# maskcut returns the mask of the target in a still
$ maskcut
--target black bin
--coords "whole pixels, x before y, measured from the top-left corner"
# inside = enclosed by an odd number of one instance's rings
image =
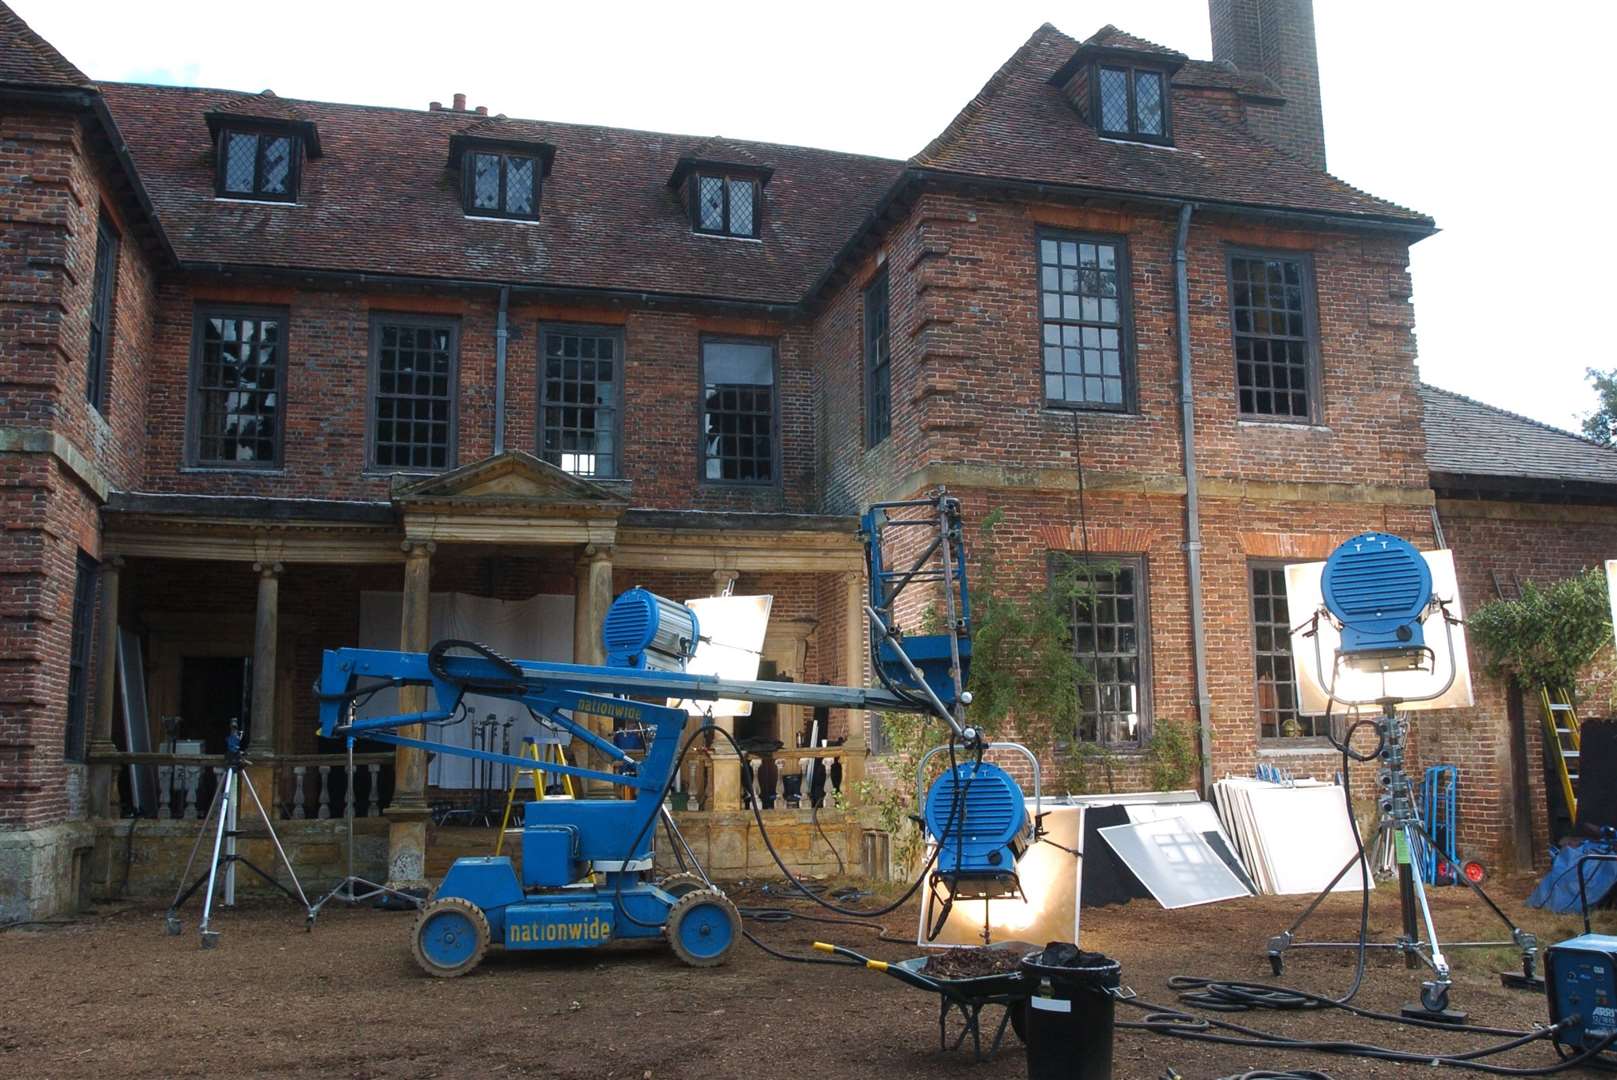
[[[1051,942],[1044,950],[1028,954],[1021,962],[1021,970],[1034,983],[1025,1018],[1025,1029],[1029,1080],[1110,1080],[1112,1073],[1115,1000],[1111,992],[1120,986],[1120,964],[1103,954],[1083,951],[1071,943]]]

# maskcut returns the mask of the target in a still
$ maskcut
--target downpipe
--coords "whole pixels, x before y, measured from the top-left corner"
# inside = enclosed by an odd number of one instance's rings
[[[1202,552],[1198,481],[1195,459],[1194,398],[1191,355],[1187,255],[1188,234],[1193,210],[1192,203],[1182,203],[1180,207],[1173,255],[1180,375],[1180,397],[1186,494],[1186,550],[1194,666],[1201,790],[1204,798],[1210,797],[1213,783],[1211,700],[1208,689],[1201,561]]]
[[[496,337],[495,410],[493,430],[493,455],[499,455],[505,451],[506,390],[507,382],[508,324],[509,286],[501,286],[499,293],[499,304],[497,314]]]

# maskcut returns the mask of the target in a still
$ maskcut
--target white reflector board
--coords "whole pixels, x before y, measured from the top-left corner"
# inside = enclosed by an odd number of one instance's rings
[[[708,597],[684,601],[696,614],[699,626],[699,639],[695,654],[686,666],[687,673],[716,676],[726,680],[748,681],[757,679],[772,601],[772,595]],[[752,702],[724,699],[713,702],[669,699],[669,707],[683,707],[689,715],[723,717],[750,716]]]
[[[1370,701],[1385,697],[1401,698],[1400,710],[1426,710],[1470,707],[1474,701],[1463,625],[1445,626],[1442,611],[1432,611],[1422,623],[1425,642],[1436,656],[1431,670],[1378,673],[1354,671],[1344,665],[1334,673],[1337,701]],[[1324,610],[1321,581],[1324,562],[1289,564],[1285,569],[1287,605],[1293,627],[1291,637],[1293,661],[1299,689],[1300,711],[1306,715],[1323,715],[1330,695],[1324,685],[1332,679],[1336,653],[1340,645],[1340,633],[1326,614],[1314,621],[1313,614]],[[1422,552],[1432,574],[1433,596],[1446,602],[1452,618],[1464,620],[1451,550]],[[1438,692],[1453,669],[1454,679],[1447,691],[1433,700],[1414,700]],[[1309,633],[1317,625],[1317,638]],[[1340,703],[1333,710],[1342,711]]]
[[[1250,896],[1250,890],[1237,878],[1199,832],[1180,819],[1160,819],[1102,828],[1097,831],[1164,909],[1173,909]]]
[[[1079,940],[1082,859],[1072,853],[1082,849],[1084,808],[1080,806],[1053,806],[1044,803],[1044,825],[1048,842],[1032,843],[1016,866],[1027,899],[964,900],[956,902],[938,936],[930,942],[925,937],[935,915],[930,889],[923,886],[917,945],[982,946],[985,910],[991,941],[1023,940],[1037,943]],[[1034,814],[1034,804],[1028,803],[1028,814]]]
[[[1341,786],[1310,781],[1287,785],[1243,778],[1233,778],[1215,783],[1215,794],[1227,831],[1234,837],[1243,861],[1263,895],[1306,895],[1321,892],[1344,866],[1355,862],[1356,848]],[[1363,881],[1359,865],[1352,865],[1332,891],[1359,892]]]

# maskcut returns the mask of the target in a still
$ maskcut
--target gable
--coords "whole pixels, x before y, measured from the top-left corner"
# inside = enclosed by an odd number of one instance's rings
[[[572,475],[523,451],[510,451],[440,474],[418,479],[396,476],[392,497],[395,504],[402,506],[456,505],[461,507],[526,505],[551,508],[595,509],[615,515],[628,504],[625,498],[607,486]]]

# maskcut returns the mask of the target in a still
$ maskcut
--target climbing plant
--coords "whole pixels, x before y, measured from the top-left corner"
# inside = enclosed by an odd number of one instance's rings
[[[1494,600],[1480,605],[1466,621],[1470,636],[1491,675],[1507,675],[1528,691],[1544,686],[1574,690],[1579,673],[1593,661],[1602,648],[1612,643],[1612,627],[1607,583],[1603,570],[1593,569],[1541,588],[1524,582],[1519,598]]]
[[[1149,780],[1153,789],[1159,791],[1181,790],[1188,785],[1198,762],[1197,750],[1188,724],[1177,720],[1159,718],[1153,726],[1146,753],[1146,762]]]

